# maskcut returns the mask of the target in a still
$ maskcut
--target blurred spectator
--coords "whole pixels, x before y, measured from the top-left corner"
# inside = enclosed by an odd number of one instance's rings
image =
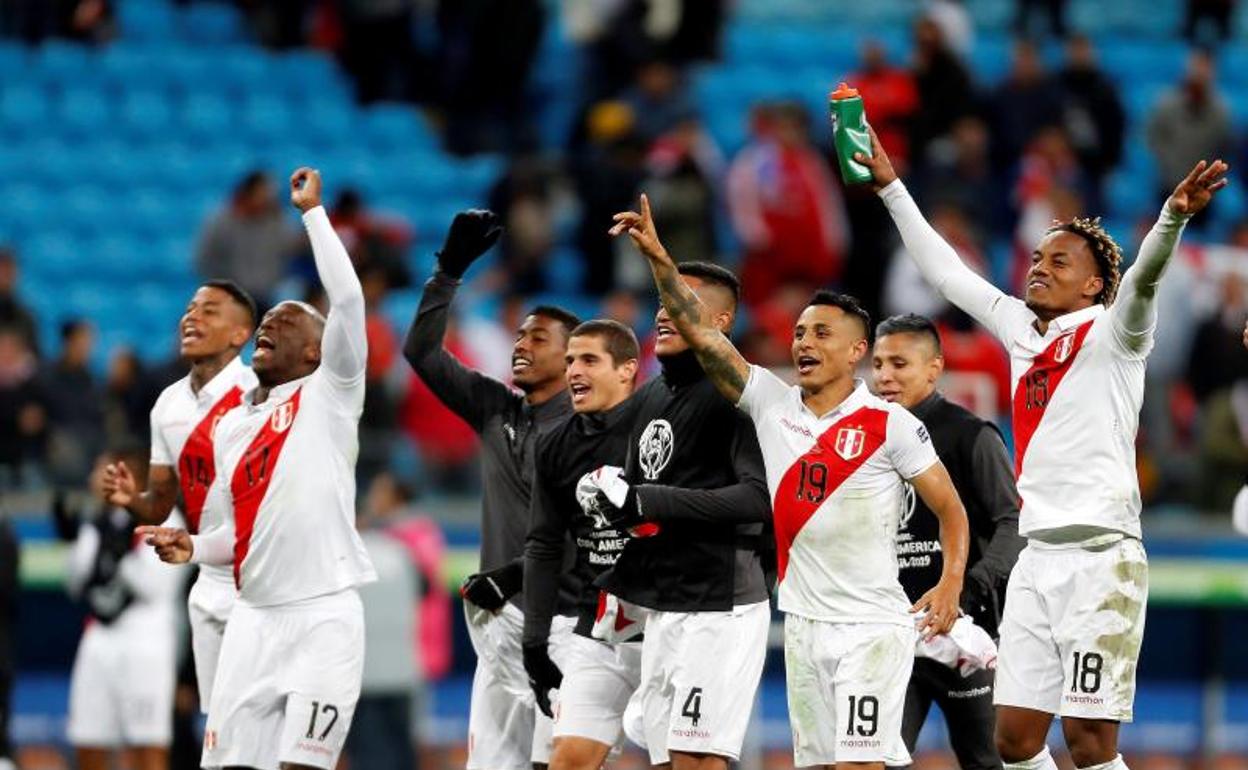
[[[915,187],[922,193],[919,199],[932,206],[947,202],[965,211],[976,212],[977,222],[999,235],[1006,224],[1004,211],[1008,208],[1008,201],[999,194],[998,184],[989,157],[989,135],[987,125],[977,117],[968,116],[955,123],[946,138],[933,144],[928,153],[927,164],[915,177]]]
[[[23,338],[28,348],[37,356],[39,355],[38,328],[33,314],[17,296],[17,287],[19,279],[19,267],[14,252],[6,246],[0,246],[0,327],[12,329],[18,332]]]
[[[265,46],[281,50],[299,47],[308,42],[309,11],[315,4],[315,0],[235,0],[236,4],[243,7],[256,37]],[[191,0],[175,0],[181,3],[187,3]]]
[[[404,288],[411,285],[411,277],[407,267],[405,257],[413,237],[412,228],[403,220],[374,213],[366,208],[363,198],[356,190],[348,188],[339,194],[330,212],[330,220],[352,259],[357,271],[362,274],[373,269],[379,270],[389,289]]]
[[[134,770],[165,770],[168,766],[168,748],[171,740],[176,672],[178,606],[186,569],[162,563],[154,551],[133,536],[136,523],[127,510],[104,503],[101,478],[105,464],[122,460],[132,469],[142,489],[147,471],[147,447],[135,444],[97,457],[90,479],[90,490],[97,501],[87,512],[68,511],[59,499],[54,512],[58,535],[73,542],[66,581],[70,596],[84,603],[91,619],[84,629],[71,673],[67,729],[69,742],[76,748],[80,770],[105,770],[112,765],[113,755],[128,751]],[[175,512],[171,526],[184,526]]]
[[[632,110],[635,130],[642,141],[648,145],[662,135],[670,131],[693,114],[693,107],[688,97],[680,73],[671,65],[659,59],[642,64],[632,86],[621,94],[620,99]]]
[[[663,233],[665,246],[677,261],[692,260],[714,260],[718,257],[715,223],[719,202],[717,194],[725,174],[725,161],[714,141],[693,114],[689,114],[653,144],[646,161],[648,177],[643,186],[650,200],[658,232]],[[648,269],[641,265],[646,275],[642,283],[648,290],[651,281]]]
[[[25,480],[27,466],[41,459],[46,430],[46,413],[40,402],[36,377],[38,365],[21,332],[15,329],[0,326],[0,492],[22,485]]]
[[[1240,379],[1230,387],[1217,393],[1210,399],[1205,408],[1200,443],[1200,480],[1195,500],[1201,511],[1224,512],[1229,510],[1236,495],[1244,483],[1245,470],[1248,466],[1248,380]]]
[[[1099,67],[1091,40],[1083,35],[1073,35],[1066,45],[1066,65],[1059,75],[1063,104],[1063,125],[1081,164],[1090,177],[1093,195],[1088,208],[1097,211],[1103,210],[1100,201],[1104,177],[1119,164],[1123,151],[1126,116],[1115,85]]]
[[[1198,324],[1192,342],[1186,374],[1186,380],[1198,402],[1204,404],[1217,393],[1228,388],[1237,381],[1248,381],[1248,353],[1242,345],[1241,337],[1245,321],[1248,317],[1248,289],[1241,274],[1228,270],[1220,280],[1218,303],[1214,314]],[[1244,254],[1248,257],[1248,243]]]
[[[942,381],[941,388],[946,397],[972,411],[983,419],[1000,423],[1011,412],[1011,381],[1009,357],[997,339],[984,327],[956,308],[949,307],[936,321],[946,365]]]
[[[207,222],[200,233],[196,256],[198,272],[206,279],[221,278],[235,281],[255,298],[263,313],[271,304],[271,294],[275,286],[285,275],[294,254],[303,244],[302,232],[295,229],[278,203],[276,189],[271,178],[264,171],[252,171],[237,184],[228,203]]]
[[[436,397],[416,374],[412,373],[404,396],[399,406],[398,423],[404,432],[415,444],[423,462],[424,480],[435,488],[451,491],[465,492],[475,488],[476,475],[472,470],[478,447],[477,438],[471,427],[451,411]],[[456,323],[452,320],[448,325],[445,341],[446,349],[469,365],[476,366],[466,354]]]
[[[364,405],[359,425],[360,435],[360,449],[356,472],[360,487],[364,487],[374,475],[387,467],[393,453],[398,415],[400,382],[395,367],[400,343],[393,326],[383,312],[383,305],[389,288],[388,275],[384,267],[376,263],[361,271],[360,278],[365,298],[367,354]]]
[[[489,195],[489,208],[499,214],[505,228],[499,243],[501,263],[507,275],[507,286],[510,291],[521,294],[538,293],[546,289],[545,264],[555,243],[555,199],[559,182],[556,170],[547,162],[534,155],[526,155],[514,159],[505,174],[496,182]],[[511,344],[510,337],[516,326],[507,327],[509,351]],[[501,359],[510,360],[509,354]]]
[[[1213,46],[1229,40],[1231,36],[1231,23],[1235,6],[1235,0],[1187,0],[1182,34],[1192,45]]]
[[[104,437],[102,394],[89,368],[95,342],[95,331],[86,320],[73,320],[63,324],[61,330],[62,349],[59,358],[45,366],[38,379],[39,395],[48,415],[48,464],[56,483],[79,486],[90,470],[92,460],[102,449]]]
[[[62,37],[86,43],[104,43],[116,36],[112,2],[108,0],[4,0],[0,5],[0,37],[10,37],[19,39],[29,44],[37,44],[50,37]]]
[[[1018,0],[1015,21],[1015,32],[1018,36],[1036,39],[1051,35],[1058,38],[1066,38],[1068,27],[1066,16],[1068,0]]]
[[[464,154],[492,150],[525,151],[534,147],[533,114],[527,84],[541,41],[545,20],[545,9],[541,0],[444,0],[438,4],[438,24],[441,48],[440,67],[443,105],[447,111],[446,144],[452,152]]]
[[[104,411],[105,433],[111,443],[124,439],[148,439],[150,432],[150,412],[158,393],[152,388],[137,354],[130,348],[123,347],[114,350],[109,362],[104,395]]]
[[[611,218],[615,213],[635,206],[635,197],[645,174],[645,145],[635,132],[635,115],[625,103],[612,101],[595,105],[586,116],[588,145],[572,159],[577,196],[581,203],[581,218],[577,229],[576,244],[586,264],[584,288],[589,294],[602,295],[613,287],[616,280],[617,250],[630,260],[638,258],[630,245],[611,238],[608,234]]]
[[[811,144],[808,129],[809,117],[804,107],[790,103],[771,107],[755,108],[752,116],[753,140],[734,159],[728,177],[728,196],[733,225],[745,248],[741,280],[748,290],[747,300],[756,303],[765,300],[780,285],[794,281],[811,289],[837,281],[841,274],[849,239],[843,200],[822,156]]]
[[[380,100],[403,100],[408,94],[408,77],[413,58],[412,31],[414,0],[337,0],[335,6],[338,11],[342,37],[340,55],[343,66],[355,81],[357,100],[367,105]]]
[[[849,77],[849,84],[859,90],[871,125],[900,175],[904,176],[909,165],[909,138],[910,124],[919,106],[919,96],[913,75],[906,69],[889,64],[884,46],[877,40],[868,40],[862,46],[860,69]]]
[[[9,523],[6,510],[0,506],[0,770],[18,770],[9,733],[12,693],[15,676],[15,644],[19,583],[19,566],[20,550],[15,531]]]
[[[365,508],[369,514],[391,522],[387,532],[405,545],[418,573],[423,594],[418,604],[420,618],[416,624],[419,636],[415,658],[422,667],[424,681],[434,681],[446,675],[452,662],[451,633],[451,599],[447,587],[445,537],[435,520],[418,513],[412,505],[412,495],[408,488],[387,472],[375,477],[366,495]]]
[[[416,768],[413,707],[419,690],[424,687],[417,652],[419,606],[424,587],[406,547],[389,532],[396,508],[366,510],[357,521],[362,541],[377,572],[377,580],[359,588],[366,629],[363,675],[359,699],[345,749],[350,765],[355,768]]]
[[[884,316],[913,313],[936,319],[944,314],[949,306],[948,302],[925,281],[904,247],[894,251],[889,262],[882,306]],[[971,224],[964,211],[951,204],[940,204],[931,207],[928,219],[934,229],[957,251],[963,262],[981,275],[989,276],[987,261],[979,246]]]
[[[974,46],[974,25],[973,20],[963,0],[928,0],[923,15],[938,26],[951,51],[963,58],[969,55]]]
[[[992,135],[992,157],[998,171],[1012,169],[1019,159],[1024,149],[1041,129],[1058,123],[1062,116],[1060,91],[1054,81],[1045,70],[1037,47],[1026,39],[1015,43],[1011,70],[991,95],[989,101]]]
[[[806,307],[812,293],[804,283],[791,282],[780,286],[768,296],[758,296],[750,300],[753,308],[753,330],[762,335],[751,340],[751,346],[764,358],[770,360],[775,366],[792,367],[791,347],[794,321]],[[745,291],[753,291],[748,284],[743,286]],[[749,295],[743,295],[743,299],[749,299]],[[748,359],[757,363],[755,358]]]
[[[916,22],[914,33],[915,51],[915,82],[919,98],[919,105],[911,124],[910,145],[910,161],[917,165],[925,162],[929,144],[946,134],[957,121],[971,113],[975,105],[975,92],[970,76],[964,65],[949,48],[940,27],[929,19],[923,18]]]
[[[1216,89],[1214,61],[1208,52],[1197,50],[1190,55],[1184,80],[1161,99],[1148,119],[1147,138],[1158,168],[1158,192],[1166,197],[1200,159],[1211,161],[1218,157],[1228,157],[1233,141],[1231,118],[1227,105]]]

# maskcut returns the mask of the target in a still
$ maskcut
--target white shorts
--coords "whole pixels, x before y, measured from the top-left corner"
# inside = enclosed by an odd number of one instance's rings
[[[785,651],[787,694],[796,768],[843,762],[882,762],[892,767],[911,763],[901,732],[906,692],[913,666],[916,631],[912,626],[868,623],[827,623],[786,613],[785,624]]]
[[[641,668],[641,642],[610,644],[574,634],[568,640],[568,650],[562,670],[563,681],[557,697],[553,736],[557,738],[568,736],[585,738],[613,747],[621,740],[625,708],[639,685]]]
[[[523,664],[522,649],[523,613],[509,602],[496,614],[466,604],[467,626],[477,658],[470,703],[467,770],[526,770],[534,763],[550,763],[553,721],[535,707],[534,698]],[[575,625],[576,618],[555,616],[552,621],[549,643],[551,657],[557,666],[563,667],[569,638]]]
[[[67,732],[70,744],[80,747],[107,748],[169,746],[171,738],[176,680],[176,637],[172,617],[166,616],[161,620],[136,629],[131,622],[123,629],[92,622],[85,630],[77,651],[71,675]]]
[[[768,601],[736,607],[730,611],[700,612],[652,612],[647,620],[642,648],[640,697],[645,743],[653,766],[670,762],[669,751],[715,755],[738,760],[765,661],[771,613]]]
[[[1074,547],[1057,547],[1031,541],[1021,553],[1010,577],[1002,623],[994,701],[997,705],[1017,706],[1067,717],[1129,722],[1132,718],[1136,668],[1143,636],[1148,587],[1148,563],[1141,541],[1127,538],[1094,550]]]
[[[285,605],[254,607],[240,599],[235,605],[226,628],[206,726],[202,767],[242,766],[264,770],[277,770],[283,762],[329,769],[336,767],[360,693],[364,653],[363,609],[357,591],[349,590]]]
[[[217,577],[201,571],[188,596],[188,616],[191,632],[192,649],[201,711],[206,714],[211,700],[211,692],[227,621],[238,594],[232,580],[226,582]]]

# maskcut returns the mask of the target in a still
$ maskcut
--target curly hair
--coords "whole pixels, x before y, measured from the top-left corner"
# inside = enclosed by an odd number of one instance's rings
[[[1107,307],[1114,302],[1119,286],[1122,257],[1122,249],[1102,226],[1100,217],[1089,218],[1077,217],[1069,221],[1063,222],[1055,220],[1045,233],[1067,232],[1081,237],[1088,246],[1097,264],[1099,274],[1103,281],[1103,288],[1097,296],[1094,301]]]

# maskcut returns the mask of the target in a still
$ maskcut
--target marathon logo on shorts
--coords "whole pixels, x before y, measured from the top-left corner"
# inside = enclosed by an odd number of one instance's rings
[[[863,430],[856,428],[842,428],[838,431],[835,443],[835,452],[843,459],[847,461],[855,459],[862,453],[865,443],[866,434]]]

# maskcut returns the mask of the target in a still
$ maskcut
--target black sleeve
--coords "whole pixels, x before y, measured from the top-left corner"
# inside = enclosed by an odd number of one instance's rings
[[[443,344],[449,317],[449,309],[459,282],[436,272],[426,283],[419,307],[404,342],[403,353],[410,366],[441,401],[479,433],[488,417],[506,408],[515,395],[502,383],[467,367],[444,348]]]
[[[982,510],[992,512],[993,534],[981,558],[971,569],[968,576],[978,579],[988,586],[999,585],[1006,580],[1026,542],[1018,533],[1019,499],[1008,453],[1000,436],[991,426],[985,425],[977,435],[972,448],[973,489]]]
[[[532,486],[530,520],[524,554],[523,595],[524,621],[522,641],[524,645],[542,645],[548,640],[553,616],[556,610],[559,597],[559,580],[562,569],[568,525],[552,493],[549,474],[545,472],[546,464],[540,458],[545,454],[538,451]]]
[[[658,522],[678,520],[713,522],[758,523],[769,521],[771,516],[770,502],[762,457],[752,422],[745,414],[733,414],[737,422],[737,428],[733,435],[732,456],[737,483],[716,489],[689,489],[660,485],[638,485],[636,491],[640,508],[645,518]]]

